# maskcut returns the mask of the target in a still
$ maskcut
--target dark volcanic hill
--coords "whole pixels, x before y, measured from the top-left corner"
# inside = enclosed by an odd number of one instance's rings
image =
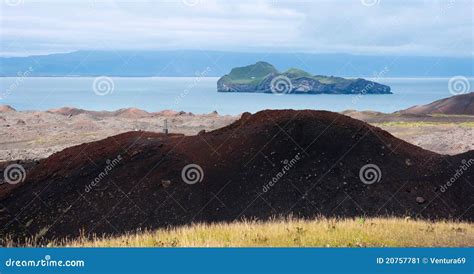
[[[195,136],[169,135],[147,132],[128,132],[99,141],[68,148],[43,160],[27,174],[26,181],[1,200],[0,217],[3,229],[0,233],[2,240],[8,234],[16,238],[36,236],[45,239],[78,236],[81,230],[84,234],[121,233],[138,229],[163,227],[194,222],[229,221],[244,218],[266,219],[275,216],[291,215],[306,218],[321,216],[414,216],[422,218],[449,218],[474,220],[472,183],[474,179],[474,168],[467,168],[458,176],[460,166],[474,164],[474,151],[452,157],[439,155],[407,143],[378,128],[340,114],[322,111],[302,111],[283,110],[259,112],[253,115],[244,114],[241,119],[226,127]],[[202,174],[194,185],[183,182],[182,169],[191,163],[202,167]],[[363,183],[359,175],[361,168],[368,164],[376,165],[380,170],[372,184]],[[453,175],[457,179],[449,186],[442,188]]]
[[[471,93],[459,95],[454,96],[438,100],[426,105],[416,106],[409,108],[405,110],[398,111],[398,113],[407,114],[417,114],[421,115],[432,114],[437,114],[460,115],[474,115],[474,92]]]

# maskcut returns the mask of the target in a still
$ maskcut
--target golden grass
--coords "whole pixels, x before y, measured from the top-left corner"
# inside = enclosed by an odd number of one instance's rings
[[[73,240],[58,242],[52,242],[47,246],[98,247],[449,247],[474,246],[474,227],[473,223],[446,221],[439,221],[435,222],[396,218],[390,218],[328,219],[323,218],[314,220],[275,220],[263,222],[259,221],[244,221],[228,223],[198,224],[169,229],[161,229],[154,231],[145,231],[114,237],[97,237],[90,239],[82,237]]]

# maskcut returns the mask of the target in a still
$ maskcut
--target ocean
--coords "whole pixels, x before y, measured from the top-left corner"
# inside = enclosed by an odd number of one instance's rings
[[[0,104],[10,105],[18,110],[44,110],[66,106],[94,110],[115,110],[121,108],[134,107],[150,111],[157,111],[168,109],[190,112],[197,114],[207,113],[215,111],[221,114],[238,114],[246,111],[255,112],[265,109],[312,109],[336,111],[341,111],[349,109],[360,110],[370,110],[384,112],[392,112],[421,104],[426,104],[439,99],[452,96],[448,87],[449,78],[385,78],[369,79],[390,86],[394,95],[284,95],[253,93],[217,93],[216,88],[216,77],[112,77],[35,77],[17,76],[19,77],[0,77]]]

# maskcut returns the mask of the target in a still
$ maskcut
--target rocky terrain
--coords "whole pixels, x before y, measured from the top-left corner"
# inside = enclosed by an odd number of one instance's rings
[[[0,106],[0,157],[0,161],[23,160],[36,160],[44,158],[67,147],[87,142],[99,140],[110,136],[129,131],[146,131],[163,132],[166,122],[169,133],[180,133],[188,135],[194,135],[203,130],[213,130],[229,124],[237,118],[230,116],[223,116],[216,113],[211,113],[207,115],[196,115],[189,113],[166,110],[152,113],[133,108],[114,111],[91,111],[74,108],[64,108],[45,111],[15,111],[11,106]]]
[[[474,149],[474,116],[466,115],[424,115],[404,114],[398,113],[390,114],[368,111],[344,111],[342,113],[356,119],[364,121],[387,131],[399,138],[428,150],[443,154],[454,155]]]
[[[259,112],[253,115],[246,113],[238,120],[226,127],[192,136],[143,132],[129,132],[97,141],[68,148],[41,161],[29,170],[25,181],[16,185],[15,190],[4,189],[0,214],[3,229],[0,233],[2,239],[9,237],[47,239],[106,233],[118,234],[140,228],[154,228],[198,222],[229,221],[244,218],[268,219],[274,216],[293,216],[303,218],[312,218],[318,216],[409,216],[429,219],[450,218],[474,221],[472,184],[474,177],[473,169],[466,168],[453,184],[446,187],[446,183],[464,165],[472,164],[474,151],[454,156],[444,156],[407,143],[376,127],[340,114],[323,111],[302,111],[283,110]]]
[[[98,140],[121,133],[131,131],[142,131],[163,132],[166,120],[169,133],[181,133],[187,135],[194,135],[204,130],[210,131],[230,124],[241,116],[225,116],[214,113],[203,115],[195,115],[191,113],[171,111],[163,111],[150,113],[137,109],[126,109],[114,111],[91,111],[74,108],[64,108],[46,111],[15,111],[11,106],[0,106],[0,161],[27,160],[38,160],[71,146]],[[375,112],[346,111],[342,114],[364,121],[388,131],[395,136],[416,145],[435,152],[454,155],[474,149],[474,116],[437,116],[402,114],[387,114]]]
[[[232,69],[230,73],[222,77],[218,80],[217,87],[218,92],[255,92],[287,94],[390,94],[390,87],[360,78],[356,79],[346,79],[339,77],[314,75],[299,69],[293,68],[283,73],[278,72],[271,64],[264,62],[257,62],[256,64]]]

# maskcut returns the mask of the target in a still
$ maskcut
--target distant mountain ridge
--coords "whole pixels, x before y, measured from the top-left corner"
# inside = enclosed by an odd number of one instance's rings
[[[285,72],[281,73],[272,65],[264,61],[260,61],[254,64],[242,67],[233,68],[230,73],[225,75],[217,81],[217,92],[247,92],[266,93],[289,94],[391,94],[390,87],[374,82],[359,78],[355,79],[348,79],[331,76],[313,75],[303,70],[296,68],[291,68]]]
[[[404,110],[398,111],[397,113],[407,114],[424,115],[435,114],[458,115],[474,115],[474,92],[470,92],[472,93],[463,94],[441,99],[425,105],[415,106],[409,108]]]
[[[264,53],[186,50],[164,51],[80,51],[65,53],[24,57],[0,57],[0,76],[11,76],[16,77],[20,75],[35,76],[111,76],[134,77],[163,76],[210,76],[219,77],[229,72],[232,68],[254,63],[262,59],[270,61],[278,70],[285,71],[293,67],[297,67],[322,75],[338,75],[344,77],[449,77],[455,75],[474,76],[473,68],[474,58],[398,56],[370,56],[339,54],[283,53]]]

